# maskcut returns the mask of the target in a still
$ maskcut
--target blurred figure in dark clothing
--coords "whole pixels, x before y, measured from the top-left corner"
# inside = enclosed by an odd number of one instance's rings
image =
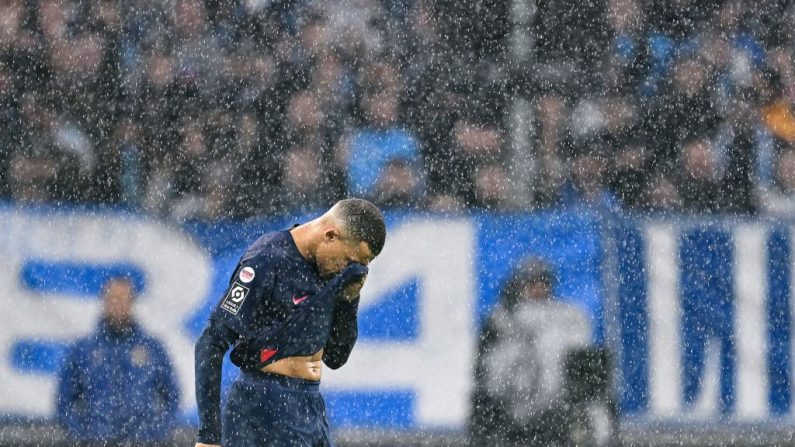
[[[324,168],[323,161],[317,151],[311,148],[298,145],[291,148],[284,155],[282,163],[281,180],[278,197],[275,207],[277,211],[285,213],[307,213],[316,211],[325,207],[333,201],[333,192],[329,186],[328,169]]]
[[[446,192],[456,196],[468,206],[477,206],[482,197],[478,197],[477,182],[478,172],[482,166],[502,162],[505,135],[502,129],[488,122],[484,123],[473,117],[463,117],[456,122],[450,134],[451,146],[450,157],[447,161],[445,167]]]
[[[389,161],[381,171],[373,192],[373,203],[384,209],[409,209],[417,206],[422,203],[424,191],[424,183],[422,174],[413,161],[396,158]]]
[[[606,2],[602,0],[588,0],[584,1],[570,0],[545,0],[537,2],[536,18],[530,31],[535,40],[534,54],[539,62],[548,66],[558,64],[572,67],[572,76],[576,77],[578,88],[585,90],[595,85],[596,76],[599,72],[599,64],[608,48],[608,31],[605,14]]]
[[[12,148],[19,145],[20,136],[20,118],[16,98],[18,94],[15,84],[12,71],[0,60],[0,129],[4,129],[0,134],[0,154],[0,173],[6,173],[13,153]],[[0,175],[0,197],[10,195],[8,180],[7,175]]]
[[[658,173],[651,176],[644,192],[643,197],[643,204],[646,211],[658,213],[668,213],[682,210],[682,200],[676,183],[668,176]]]
[[[648,176],[649,152],[646,148],[645,143],[640,137],[627,142],[617,150],[613,157],[613,167],[609,174],[609,184],[624,208],[628,210],[637,210],[642,209],[644,202],[644,194],[649,180]]]
[[[615,212],[619,210],[618,203],[612,192],[607,188],[605,171],[607,166],[607,155],[605,150],[595,147],[583,153],[575,155],[570,162],[570,179],[564,190],[562,203],[567,206],[590,210],[608,212]]]
[[[774,179],[773,184],[761,190],[760,199],[760,206],[767,214],[788,217],[795,216],[795,146],[790,146],[781,150],[777,155],[774,167]]]
[[[399,99],[395,90],[388,86],[398,82],[389,75],[390,83],[384,86],[386,90],[371,93],[364,98],[363,105],[366,121],[364,126],[356,130],[341,149],[348,176],[348,194],[366,197],[374,197],[376,186],[388,164],[395,160],[403,160],[409,162],[416,171],[421,167],[421,155],[419,145],[415,136],[403,126],[399,119]]]
[[[670,82],[647,110],[644,119],[644,134],[653,136],[652,147],[652,168],[667,173],[673,172],[678,154],[677,150],[686,140],[694,135],[706,135],[715,131],[720,123],[720,117],[713,97],[708,70],[698,58],[683,57],[673,67]]]
[[[710,213],[722,211],[725,207],[724,199],[718,165],[717,155],[711,142],[705,138],[696,138],[686,141],[682,147],[680,160],[682,172],[679,177],[678,190],[682,198],[683,208],[693,213]]]
[[[501,291],[499,301],[485,322],[481,331],[469,428],[470,442],[472,446],[539,446],[564,445],[569,438],[568,427],[569,411],[564,383],[564,359],[571,349],[588,345],[591,337],[590,321],[584,311],[571,304],[555,299],[553,294],[556,278],[549,264],[537,258],[530,258],[521,262]]]
[[[57,403],[57,418],[67,432],[70,439],[84,445],[141,445],[167,441],[174,424],[179,406],[179,394],[174,373],[168,356],[161,343],[146,333],[135,320],[133,313],[135,286],[130,278],[119,277],[110,279],[102,288],[102,313],[95,332],[75,344],[68,354],[59,376]]]
[[[757,207],[755,192],[755,186],[758,181],[758,154],[762,143],[758,137],[761,126],[756,108],[749,98],[739,96],[732,104],[726,120],[729,139],[726,150],[725,173],[722,178],[722,192],[724,205],[724,211],[739,214],[751,214],[755,212]]]
[[[547,206],[560,202],[561,190],[566,178],[566,168],[563,151],[570,141],[569,120],[570,106],[561,92],[550,91],[538,98],[535,105],[536,126],[538,127],[536,146],[536,157],[538,169],[538,179],[535,186],[534,195],[534,200],[537,206]]]
[[[8,184],[9,196],[14,202],[33,204],[54,201],[54,193],[57,189],[57,182],[58,162],[52,157],[40,152],[17,150],[11,153],[4,177]]]
[[[473,207],[494,212],[508,212],[516,210],[515,200],[512,195],[513,191],[511,187],[509,172],[499,163],[485,163],[478,166],[475,171],[474,178],[474,200],[472,204]]]
[[[507,0],[477,0],[462,2],[454,0],[435,0],[433,4],[434,11],[437,15],[440,27],[440,35],[453,52],[460,53],[468,53],[477,58],[492,58],[499,57],[507,49],[507,38],[510,31],[510,12],[511,2]]]
[[[650,10],[650,17],[655,17],[655,26],[659,32],[673,38],[682,38],[687,36],[697,30],[697,26],[704,21],[715,11],[723,0],[660,0],[652,3]]]

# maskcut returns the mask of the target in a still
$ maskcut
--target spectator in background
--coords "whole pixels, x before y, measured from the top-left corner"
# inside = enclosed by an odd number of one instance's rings
[[[452,147],[450,158],[446,163],[447,170],[446,177],[448,184],[449,192],[457,197],[468,206],[478,205],[485,206],[494,198],[494,193],[485,191],[482,187],[479,192],[477,182],[480,173],[481,186],[488,190],[491,186],[500,187],[488,180],[489,169],[481,169],[487,165],[496,165],[502,161],[504,140],[504,133],[502,129],[490,122],[481,122],[473,117],[462,117],[455,123],[450,135]]]
[[[542,94],[535,103],[538,132],[536,144],[536,154],[538,178],[534,187],[534,203],[538,206],[547,206],[559,201],[560,190],[565,180],[565,172],[566,168],[561,152],[565,142],[569,137],[568,114],[569,108],[561,92],[551,91]]]
[[[738,93],[730,105],[720,133],[718,135],[718,145],[721,140],[725,141],[725,146],[719,147],[718,152],[722,154],[724,170],[721,180],[722,207],[725,212],[740,214],[750,214],[755,212],[757,207],[755,192],[755,186],[760,180],[760,167],[758,162],[760,155],[768,150],[770,140],[769,135],[765,133],[755,106],[756,96],[749,88],[743,88],[743,92]]]
[[[515,198],[511,196],[513,191],[510,184],[510,176],[507,170],[499,163],[487,163],[477,166],[474,178],[474,201],[471,205],[480,209],[497,212],[505,212],[516,210]]]
[[[632,75],[639,76],[643,58],[646,49],[644,39],[645,35],[646,17],[639,0],[607,0],[606,21],[611,42],[606,56],[608,61],[603,68],[616,76],[613,85],[617,86],[623,76],[629,75],[631,81],[638,81]]]
[[[278,196],[280,200],[276,205],[276,209],[283,213],[309,212],[318,210],[328,205],[333,199],[328,183],[326,172],[323,168],[323,161],[314,150],[301,146],[294,146],[284,154],[281,178],[281,183]]]
[[[223,54],[222,49],[215,34],[211,32],[204,1],[200,0],[176,0],[172,10],[175,35],[173,51],[176,64],[176,71],[180,76],[200,84],[200,91],[204,94],[218,91],[221,86],[218,80],[223,72],[222,59],[218,56]]]
[[[385,2],[371,0],[330,2],[210,1],[8,0],[0,5],[0,196],[36,202],[121,202],[163,218],[186,215],[183,201],[221,193],[201,190],[206,173],[191,174],[200,191],[185,191],[184,176],[175,184],[172,169],[184,170],[186,161],[176,154],[186,120],[206,128],[204,166],[218,161],[240,167],[231,184],[231,216],[242,217],[273,212],[288,200],[279,196],[285,157],[293,146],[309,147],[319,155],[324,178],[339,196],[353,188],[385,206],[420,207],[443,211],[557,206],[565,201],[566,186],[575,183],[579,160],[561,154],[572,141],[592,137],[608,151],[602,167],[608,186],[626,207],[673,212],[681,205],[679,148],[692,137],[707,136],[713,141],[724,199],[721,212],[754,213],[758,192],[774,186],[773,162],[793,137],[795,6],[783,1],[612,0],[541,2],[516,18],[506,2],[487,0],[460,2],[426,0]],[[761,72],[779,79],[760,112],[756,100]],[[411,141],[409,155],[376,157],[371,154],[391,154],[401,137]],[[379,119],[370,109],[392,102],[397,111]],[[626,128],[639,128],[644,141],[628,143]],[[505,181],[492,174],[502,168],[510,174]],[[338,144],[355,140],[360,149]]]
[[[418,142],[413,135],[399,124],[399,107],[397,93],[392,87],[379,92],[371,93],[365,97],[363,107],[367,125],[353,133],[346,147],[340,148],[346,153],[341,157],[345,160],[348,176],[348,193],[353,196],[366,197],[374,197],[379,179],[387,166],[395,160],[402,160],[412,165],[417,169],[421,162]],[[389,82],[397,82],[391,78]]]
[[[57,393],[57,418],[72,440],[88,444],[136,445],[166,441],[174,424],[179,404],[179,394],[171,363],[161,343],[143,331],[133,316],[135,288],[133,281],[125,277],[111,278],[103,287],[101,318],[94,333],[76,343],[70,351],[60,372]]]
[[[265,205],[273,202],[273,196],[276,189],[273,185],[278,177],[278,171],[272,167],[276,165],[273,159],[273,151],[268,151],[263,142],[262,130],[257,118],[256,113],[252,110],[246,110],[237,116],[232,127],[234,131],[233,141],[231,150],[223,152],[222,158],[230,165],[235,167],[231,185],[235,203],[234,210],[234,216],[248,216],[263,212],[268,209]]]
[[[281,149],[276,160],[277,172],[285,173],[292,170],[285,165],[297,162],[297,159],[286,160],[287,154],[295,154],[293,149],[300,148],[310,150],[319,170],[317,180],[330,190],[325,198],[313,193],[319,201],[314,201],[313,206],[321,204],[323,208],[330,204],[328,196],[338,196],[345,187],[345,172],[334,160],[333,146],[339,139],[340,130],[333,118],[339,111],[327,110],[326,106],[334,105],[321,97],[317,91],[306,89],[295,92],[288,100],[282,127],[283,131],[273,142]],[[289,208],[297,205],[296,201],[277,192],[275,203],[277,209],[283,209],[286,203]]]
[[[381,171],[372,194],[373,201],[383,209],[393,209],[397,208],[404,209],[415,207],[421,203],[424,192],[424,185],[415,163],[401,158],[396,158],[389,161]]]
[[[200,184],[196,192],[184,197],[172,207],[172,217],[178,220],[195,219],[209,221],[233,218],[233,181],[235,177],[235,167],[219,160],[211,162],[202,168]]]
[[[724,207],[717,155],[712,144],[708,139],[702,137],[691,139],[684,143],[681,150],[680,161],[682,171],[679,177],[678,191],[682,198],[683,208],[693,213],[712,213],[721,211]]]
[[[685,56],[679,58],[673,67],[670,79],[663,91],[646,111],[644,119],[644,133],[653,137],[651,167],[658,171],[675,172],[678,150],[686,140],[696,135],[711,135],[717,128],[721,119],[715,104],[714,91],[711,87],[709,67],[697,57]]]
[[[643,208],[648,211],[656,213],[662,213],[682,210],[682,199],[675,183],[667,176],[662,173],[657,173],[650,178],[643,195]]]
[[[63,127],[64,121],[60,119],[52,100],[32,91],[20,97],[20,110],[24,125],[17,150],[21,152],[20,157],[31,157],[36,160],[44,161],[52,167],[45,176],[43,170],[35,169],[40,175],[36,175],[41,179],[47,178],[42,184],[36,186],[40,191],[36,196],[44,201],[80,201],[80,183],[81,173],[89,173],[94,163],[93,153],[82,133],[76,128],[73,132]]]
[[[331,130],[324,126],[328,118],[320,103],[319,97],[313,92],[308,90],[303,90],[293,94],[290,99],[286,108],[283,126],[284,135],[283,144],[303,142],[311,142],[322,151],[329,145],[328,137]]]
[[[762,190],[760,196],[762,209],[769,214],[788,217],[795,216],[795,146],[789,146],[780,151],[777,157],[774,170],[774,182],[768,187]]]
[[[605,173],[607,156],[604,149],[595,147],[574,156],[570,163],[571,169],[569,182],[564,190],[563,204],[572,207],[608,212],[615,212],[619,210],[618,203],[612,192],[606,187]]]
[[[555,275],[548,263],[536,258],[528,258],[521,263],[501,291],[498,303],[486,321],[480,335],[480,343],[475,372],[475,386],[469,427],[472,445],[483,446],[546,446],[564,443],[568,434],[566,430],[568,418],[564,388],[564,357],[570,350],[590,344],[591,330],[588,318],[583,310],[554,298]]]
[[[52,191],[56,188],[57,168],[57,162],[42,152],[25,152],[17,150],[12,155],[8,163],[6,175],[11,198],[20,203],[30,204],[47,202],[53,200]]]
[[[612,164],[613,168],[609,173],[609,183],[622,207],[628,210],[637,210],[643,208],[643,194],[648,184],[648,169],[649,153],[643,139],[637,136],[628,139],[624,144],[619,147],[613,156]]]

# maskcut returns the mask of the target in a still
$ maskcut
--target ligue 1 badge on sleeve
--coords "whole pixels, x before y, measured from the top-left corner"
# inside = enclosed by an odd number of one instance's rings
[[[255,276],[255,272],[253,268],[249,267],[245,267],[240,271],[239,276],[240,281],[244,283],[248,283],[252,281],[253,280]]]

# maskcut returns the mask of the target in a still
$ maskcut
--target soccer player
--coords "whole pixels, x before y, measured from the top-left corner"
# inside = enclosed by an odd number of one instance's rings
[[[356,340],[359,293],[367,274],[367,265],[383,248],[386,232],[382,214],[373,203],[359,199],[347,199],[339,202],[317,219],[290,229],[263,235],[249,247],[240,260],[224,295],[210,316],[208,324],[196,344],[196,392],[200,421],[197,447],[221,444],[225,447],[262,446],[333,446],[323,400],[319,390],[323,363],[335,370],[346,362]],[[231,388],[222,413],[220,406],[221,360],[230,346],[234,346],[231,356],[233,363],[240,367],[240,374]]]

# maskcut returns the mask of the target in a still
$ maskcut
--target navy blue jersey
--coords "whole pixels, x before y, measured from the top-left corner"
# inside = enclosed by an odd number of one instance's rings
[[[212,313],[208,324],[196,345],[196,394],[200,419],[199,442],[217,444],[220,440],[220,380],[223,355],[234,344],[231,358],[243,371],[254,371],[281,358],[300,355],[309,356],[324,348],[323,360],[330,368],[339,368],[347,359],[357,338],[356,313],[359,299],[349,302],[339,301],[338,296],[344,287],[367,273],[367,267],[353,263],[332,279],[326,280],[320,277],[315,266],[302,256],[288,230],[263,235],[243,255],[230,279],[228,288]]]

